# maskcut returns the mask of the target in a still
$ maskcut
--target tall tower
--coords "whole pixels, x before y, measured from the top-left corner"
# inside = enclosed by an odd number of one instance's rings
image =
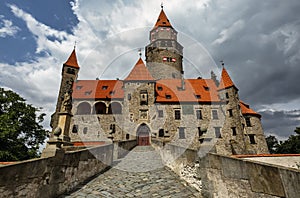
[[[76,52],[75,51],[75,47],[68,59],[63,65],[62,71],[62,75],[59,93],[58,95],[56,109],[54,113],[53,114],[52,113],[50,126],[51,126],[53,130],[57,127],[58,123],[58,114],[61,110],[62,106],[62,101],[63,103],[65,93],[69,93],[71,96],[72,92],[73,82],[76,81],[78,73],[80,68],[77,62]]]
[[[173,28],[168,19],[162,7],[160,14],[154,27],[150,32],[150,44],[145,47],[146,60],[148,69],[155,80],[160,79],[168,79],[172,78],[181,79],[183,72],[182,62],[183,54],[183,48],[177,41],[177,31]]]

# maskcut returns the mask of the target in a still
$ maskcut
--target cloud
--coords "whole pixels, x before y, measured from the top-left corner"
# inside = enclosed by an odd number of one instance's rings
[[[21,29],[18,27],[13,25],[13,22],[10,20],[4,19],[4,16],[2,15],[0,15],[0,37],[4,38],[8,36],[13,36]]]

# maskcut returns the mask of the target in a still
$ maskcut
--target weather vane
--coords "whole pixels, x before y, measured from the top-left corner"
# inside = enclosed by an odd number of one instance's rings
[[[142,55],[141,48],[140,47],[138,51],[139,53],[140,58]]]
[[[74,44],[74,50],[76,47],[77,41],[75,41]]]
[[[161,2],[161,7],[163,10],[163,2]]]
[[[224,67],[224,65],[225,65],[223,60],[220,61],[222,66]]]

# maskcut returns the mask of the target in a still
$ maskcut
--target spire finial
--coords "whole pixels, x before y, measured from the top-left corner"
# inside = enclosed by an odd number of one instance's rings
[[[163,2],[161,2],[161,9],[163,9]]]
[[[75,41],[74,44],[74,49],[76,49],[77,41]]]
[[[142,55],[141,48],[140,47],[138,51],[139,53],[140,58]]]

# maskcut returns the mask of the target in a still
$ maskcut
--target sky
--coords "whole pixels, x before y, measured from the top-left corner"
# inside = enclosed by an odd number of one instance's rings
[[[76,49],[78,61],[81,68],[78,79],[92,79],[123,78],[133,66],[138,58],[138,49],[143,48],[149,43],[149,32],[153,27],[161,9],[161,1],[155,0],[151,1],[145,0],[134,1],[118,0],[76,0],[70,1],[53,0],[33,1],[3,0],[0,7],[0,86],[15,91],[36,107],[43,107],[42,112],[48,114],[43,125],[49,129],[50,115],[54,112],[61,76],[62,64],[66,61],[76,44]],[[194,78],[200,75],[205,78],[209,78],[208,73],[212,70],[219,74],[221,60],[225,61],[225,66],[235,84],[239,89],[240,99],[249,104],[253,109],[261,114],[264,130],[267,135],[275,135],[282,140],[293,134],[295,127],[300,125],[300,77],[300,0],[189,0],[163,1],[164,9],[173,27],[179,32],[179,42],[184,46],[184,66],[186,77]]]

